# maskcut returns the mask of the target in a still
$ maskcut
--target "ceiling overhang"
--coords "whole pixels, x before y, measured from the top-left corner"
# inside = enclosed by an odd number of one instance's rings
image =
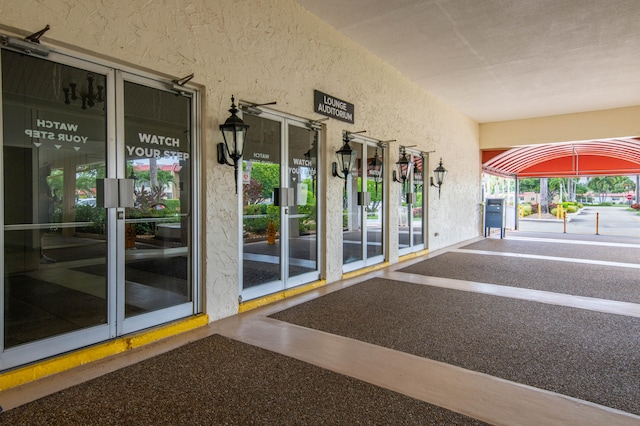
[[[389,64],[413,81],[478,122],[483,123],[593,111],[640,105],[640,57],[639,53],[640,37],[640,0],[579,1],[573,0],[485,0],[481,1],[459,0],[297,0],[304,7]]]
[[[640,138],[619,138],[610,140],[574,142],[570,143],[537,145],[500,150],[487,150],[482,152],[483,172],[494,175],[509,177],[527,178],[540,177],[573,177],[603,175],[629,175],[640,174]]]

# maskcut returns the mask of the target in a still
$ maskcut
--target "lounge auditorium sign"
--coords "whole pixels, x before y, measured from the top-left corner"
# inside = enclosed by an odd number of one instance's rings
[[[323,93],[317,90],[314,90],[314,104],[315,112],[333,118],[350,123],[354,124],[354,105],[329,95]]]

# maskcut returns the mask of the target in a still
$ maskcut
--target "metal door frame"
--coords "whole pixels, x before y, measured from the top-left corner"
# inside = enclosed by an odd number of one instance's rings
[[[368,233],[366,203],[359,206],[362,219],[361,230],[361,237],[362,259],[345,264],[341,267],[344,274],[356,270],[384,262],[387,256],[388,212],[389,203],[388,198],[387,178],[388,172],[384,166],[382,180],[382,189],[383,199],[382,206],[383,218],[381,218],[381,236],[382,254],[368,258],[367,253]],[[388,147],[377,140],[353,134],[350,139],[353,149],[359,149],[362,166],[362,192],[367,192],[368,175],[367,148],[374,146],[381,150],[383,162],[386,166],[388,152],[387,151]]]
[[[192,234],[189,238],[191,247],[186,248],[192,252],[191,259],[192,301],[143,314],[127,318],[125,316],[125,220],[117,220],[117,233],[118,237],[117,248],[116,274],[117,278],[117,334],[122,335],[189,316],[201,311],[201,292],[199,284],[199,237],[198,226],[199,221],[198,216],[199,208],[196,204],[196,194],[200,194],[197,176],[200,174],[198,160],[200,156],[196,149],[199,144],[199,127],[195,119],[199,116],[199,105],[197,92],[186,88],[181,88],[180,92],[175,95],[191,97],[191,134],[195,136],[190,140],[192,151],[191,161],[192,173],[192,193],[190,197],[193,204],[191,208],[192,220]],[[126,178],[126,167],[124,113],[124,83],[129,82],[138,84],[150,88],[175,93],[166,84],[158,80],[123,71],[116,71],[117,105],[117,137],[115,158],[116,178],[121,179]],[[117,208],[117,214],[125,214],[125,208]]]
[[[200,131],[200,100],[198,91],[181,86],[181,90],[190,93],[192,97],[191,129],[193,137],[191,141],[192,155],[192,233],[190,241],[192,253],[192,302],[137,316],[124,320],[124,220],[118,220],[117,215],[121,208],[109,208],[106,215],[107,229],[105,236],[107,243],[107,263],[108,271],[106,280],[107,320],[104,324],[45,338],[4,350],[4,328],[0,326],[0,371],[105,341],[138,330],[202,312],[200,253],[200,230],[201,226],[200,205],[201,170],[200,163],[201,154]],[[97,60],[90,55],[61,51],[51,51],[45,60],[101,74],[106,76],[106,148],[105,162],[107,177],[125,178],[126,167],[124,150],[123,73],[128,81],[136,81],[148,86],[171,91],[168,84],[161,81],[158,76],[138,72],[134,70]],[[4,224],[4,176],[2,143],[0,146],[0,223]],[[0,291],[0,314],[4,321],[4,291]],[[3,138],[2,114],[3,102],[0,102],[0,138]],[[4,254],[0,259],[0,269],[4,277]],[[0,234],[0,245],[4,248],[4,229]],[[13,50],[2,46],[2,49]],[[0,88],[2,83],[0,74]]]
[[[323,227],[322,213],[323,214],[321,197],[317,197],[316,202],[317,216],[316,223],[317,227],[316,235],[317,270],[289,278],[289,260],[288,256],[289,246],[289,216],[284,205],[280,207],[280,273],[281,279],[264,283],[245,289],[243,287],[243,279],[244,247],[242,230],[244,222],[242,204],[243,195],[239,190],[238,201],[239,233],[238,237],[239,245],[238,267],[239,285],[239,301],[246,301],[315,281],[320,279],[322,261],[321,238]],[[320,144],[322,133],[321,127],[309,120],[262,107],[258,108],[253,106],[250,113],[261,118],[280,123],[281,134],[280,147],[280,180],[281,188],[289,188],[289,126],[304,128],[318,132],[318,143]],[[320,173],[316,173],[317,194],[321,194],[323,184]],[[321,170],[322,162],[320,150],[318,146],[317,171]],[[240,104],[245,106],[253,104],[240,101]]]
[[[4,350],[4,327],[0,328],[0,344],[2,348],[0,355],[0,370],[4,370],[68,351],[107,340],[115,335],[115,301],[112,295],[115,288],[115,277],[107,277],[106,282],[107,306],[107,319],[105,324],[86,328],[38,340]],[[114,70],[108,67],[76,58],[51,52],[45,60],[105,75],[107,89],[105,93],[107,100],[106,124],[106,150],[105,163],[109,166],[109,141],[114,140],[115,108],[113,101],[114,98],[115,76]],[[0,150],[0,216],[0,221],[3,225],[3,230],[0,234],[0,246],[4,248],[4,181],[3,152],[4,142]],[[111,254],[112,246],[109,242],[115,238],[115,230],[109,226],[106,236],[107,242],[107,263]],[[5,315],[4,284],[2,284],[3,291],[0,292],[0,315],[4,322]],[[4,131],[2,125],[2,114],[3,102],[0,102],[0,137],[4,138]],[[3,254],[0,266],[3,278],[5,267]],[[0,88],[2,83],[0,73]]]
[[[415,157],[420,157],[422,160],[422,205],[419,207],[422,207],[422,243],[414,245],[413,242],[414,233],[413,220],[413,207],[409,208],[408,222],[409,226],[409,246],[404,248],[399,248],[398,251],[401,256],[425,249],[427,246],[428,227],[427,229],[428,217],[428,196],[429,192],[427,189],[427,178],[429,175],[429,154],[417,150],[413,150],[409,148],[405,148],[406,153],[412,156],[412,160]],[[414,173],[410,173],[410,179],[409,186],[413,191],[414,185]],[[404,193],[400,195],[404,197]]]

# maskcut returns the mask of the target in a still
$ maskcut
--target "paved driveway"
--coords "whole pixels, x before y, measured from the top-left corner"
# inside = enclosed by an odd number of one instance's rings
[[[598,213],[598,231],[599,235],[623,236],[632,237],[640,237],[640,216],[634,211],[628,211],[626,207],[586,207],[579,213],[574,215],[570,215],[567,225],[567,234],[579,234],[596,235],[596,216]],[[520,219],[519,230],[529,232],[543,232],[564,233],[564,226],[562,220],[549,220],[527,219]]]

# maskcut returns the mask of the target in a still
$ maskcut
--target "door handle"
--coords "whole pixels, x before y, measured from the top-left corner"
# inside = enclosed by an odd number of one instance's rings
[[[295,194],[293,188],[274,188],[273,196],[274,200],[274,205],[282,207],[295,206]]]
[[[119,179],[109,178],[107,179],[96,179],[96,193],[97,199],[95,204],[99,207],[109,208],[130,207],[134,206],[134,179]]]
[[[96,204],[98,207],[111,208],[118,208],[118,179],[108,178],[110,179],[96,179]]]
[[[118,185],[119,203],[118,207],[134,207],[134,179],[118,179]]]
[[[371,196],[372,195],[368,192],[358,192],[357,195],[357,201],[358,205],[366,205],[370,204]]]

